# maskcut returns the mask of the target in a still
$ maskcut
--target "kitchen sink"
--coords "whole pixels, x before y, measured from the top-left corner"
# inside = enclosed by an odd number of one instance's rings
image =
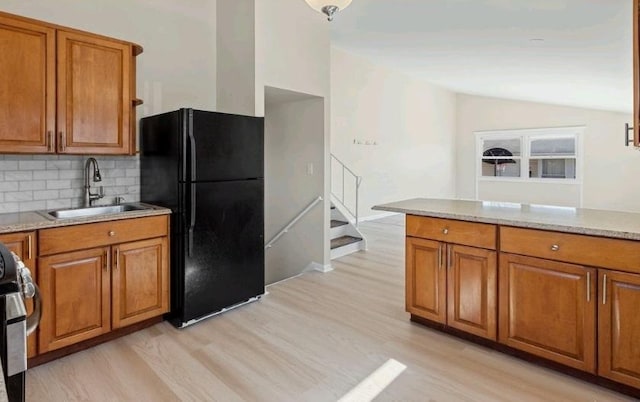
[[[120,204],[122,205],[102,206],[90,207],[86,208],[68,209],[64,209],[48,211],[43,212],[47,217],[51,217],[55,219],[68,219],[99,216],[121,213],[131,211],[136,211],[148,209],[148,208],[142,205],[130,204]]]

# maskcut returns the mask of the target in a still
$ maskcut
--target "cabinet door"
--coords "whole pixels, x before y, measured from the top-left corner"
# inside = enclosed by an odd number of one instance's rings
[[[41,293],[43,298],[43,314],[40,328],[39,347],[41,353],[61,348],[106,333],[110,331],[110,299],[109,248],[105,247],[44,257],[39,259]]]
[[[447,245],[447,264],[448,268],[447,283],[447,307],[448,311],[447,320],[448,325],[463,331],[496,341],[497,339],[497,256],[495,251],[457,245]]]
[[[58,88],[57,114],[58,130],[58,152],[73,154],[130,154],[130,115],[132,107],[130,82],[132,52],[131,45],[116,41],[112,41],[86,34],[68,32],[60,30],[58,34]]]
[[[638,315],[638,306],[640,306],[640,275],[600,270],[599,275],[600,292],[599,296],[599,361],[598,374],[609,379],[635,387],[640,389],[640,315]]]
[[[55,30],[49,27],[6,16],[0,16],[0,153],[41,153],[54,152],[53,139],[55,124]]]
[[[634,144],[636,147],[640,147],[640,0],[633,0],[633,55],[634,71],[633,75],[634,85],[634,117],[633,121],[634,127]]]
[[[154,239],[113,246],[112,281],[113,288],[112,301],[112,312],[113,328],[119,328],[166,313],[169,309],[169,303],[167,237]]]
[[[35,232],[28,232],[24,233],[17,233],[0,235],[0,243],[4,244],[11,251],[18,255],[31,272],[33,281],[38,283],[36,262],[35,257],[37,248]],[[29,336],[27,340],[27,356],[30,358],[37,355],[37,336],[38,330]],[[26,300],[27,315],[33,313],[33,304],[32,300]]]
[[[499,276],[499,341],[509,346],[591,373],[595,373],[596,306],[595,287],[596,283],[595,270],[576,265],[504,253],[500,255]]]
[[[446,272],[443,268],[443,257],[445,244],[429,240],[407,237],[406,242],[406,310],[414,315],[440,323],[446,323]]]

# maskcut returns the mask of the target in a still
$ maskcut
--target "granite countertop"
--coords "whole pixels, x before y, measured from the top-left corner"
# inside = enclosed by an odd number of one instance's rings
[[[133,203],[139,205],[146,207],[146,209],[96,216],[65,219],[57,219],[46,216],[43,211],[37,211],[0,214],[0,234],[5,233],[18,232],[73,225],[135,218],[171,214],[170,209],[142,203]]]
[[[590,209],[559,207],[511,203],[490,202],[444,199],[428,199],[418,198],[374,206],[374,210],[404,213],[410,215],[414,215],[443,218],[528,228],[634,240],[640,240],[640,213],[636,213]]]

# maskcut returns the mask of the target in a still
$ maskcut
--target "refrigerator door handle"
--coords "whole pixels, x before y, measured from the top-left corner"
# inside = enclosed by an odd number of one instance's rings
[[[196,175],[197,169],[196,143],[195,138],[193,132],[193,111],[190,111],[189,116],[189,122],[190,122],[188,130],[188,135],[190,146],[190,171],[191,169],[190,176],[190,181],[196,181],[197,179]]]
[[[193,246],[193,234],[195,226],[196,220],[196,184],[191,182],[190,187],[191,187],[190,192],[191,203],[190,208],[190,221],[188,233],[188,253],[190,257],[192,256]]]

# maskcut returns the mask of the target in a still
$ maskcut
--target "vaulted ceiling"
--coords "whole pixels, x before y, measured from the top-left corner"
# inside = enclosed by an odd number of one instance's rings
[[[350,7],[339,14],[331,25],[333,45],[389,67],[397,69],[458,92],[626,112],[632,111],[632,0],[354,0]]]

